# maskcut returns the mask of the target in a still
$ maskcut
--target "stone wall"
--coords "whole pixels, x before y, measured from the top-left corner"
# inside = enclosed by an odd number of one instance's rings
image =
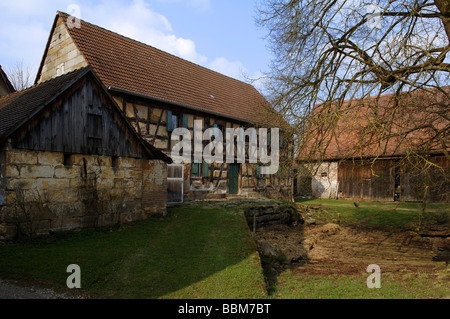
[[[87,63],[80,51],[78,50],[61,18],[58,18],[54,32],[51,37],[47,54],[44,62],[39,81],[39,83],[50,79],[62,74],[70,72],[83,67],[87,66]]]
[[[12,149],[2,152],[2,176],[0,186],[5,195],[0,214],[0,239],[11,239],[19,235],[42,235],[51,232],[79,229],[87,227],[98,227],[130,222],[156,214],[166,214],[167,166],[164,162],[144,159],[124,158],[116,158],[94,155],[66,155],[62,153],[33,151]]]

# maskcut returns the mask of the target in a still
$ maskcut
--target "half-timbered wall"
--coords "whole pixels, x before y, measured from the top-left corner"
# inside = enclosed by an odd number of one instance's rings
[[[125,114],[137,132],[147,141],[170,156],[172,147],[171,136],[173,128],[178,127],[188,128],[194,140],[194,121],[202,120],[204,130],[211,127],[217,127],[221,129],[224,137],[226,128],[247,128],[250,124],[197,111],[191,110],[166,103],[146,99],[126,94],[113,94],[114,99]],[[184,191],[186,200],[228,194],[230,189],[230,167],[227,163],[199,164],[184,164]],[[259,174],[258,165],[252,164],[239,164],[238,195],[255,195],[260,192],[273,197],[291,198],[291,174],[263,175]],[[204,148],[210,141],[204,141]],[[247,157],[246,163],[250,162]],[[248,157],[248,150],[245,155]]]

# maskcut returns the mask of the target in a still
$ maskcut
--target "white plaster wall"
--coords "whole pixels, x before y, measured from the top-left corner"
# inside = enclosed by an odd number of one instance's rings
[[[327,199],[328,198],[337,198],[338,192],[338,162],[326,162],[312,168],[312,194],[314,197]]]

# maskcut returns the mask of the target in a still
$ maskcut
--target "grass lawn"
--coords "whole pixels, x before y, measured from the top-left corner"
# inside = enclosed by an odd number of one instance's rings
[[[27,284],[39,284],[51,287],[60,292],[67,292],[66,280],[69,275],[65,270],[69,264],[78,264],[81,269],[81,292],[93,297],[106,298],[206,298],[231,298],[262,298],[266,296],[264,279],[257,250],[243,218],[232,210],[215,210],[192,207],[170,208],[168,217],[160,219],[152,218],[113,230],[85,230],[75,233],[58,234],[51,237],[16,243],[0,244],[0,278],[11,279]]]
[[[440,299],[448,299],[450,296],[450,291],[448,287],[448,274],[446,270],[442,269],[432,274],[415,272],[415,273],[406,270],[402,273],[396,273],[386,272],[381,267],[381,285],[380,289],[369,289],[366,284],[369,274],[365,273],[349,275],[324,275],[296,274],[295,271],[288,270],[279,276],[277,291],[275,298],[284,299],[429,299],[433,298]]]
[[[4,244],[0,244],[0,278],[16,280],[26,285],[38,285],[52,288],[59,292],[69,292],[65,282],[69,274],[65,272],[68,265],[77,264],[81,269],[81,292],[89,297],[135,299],[147,298],[176,299],[249,299],[273,298],[277,299],[376,298],[450,298],[448,270],[441,263],[437,266],[431,261],[425,265],[392,265],[382,267],[382,289],[367,289],[366,260],[357,260],[363,267],[355,272],[334,273],[341,265],[331,263],[315,265],[322,272],[286,270],[279,275],[274,293],[268,297],[257,247],[243,217],[238,213],[239,205],[231,206],[209,204],[201,206],[186,206],[170,208],[167,218],[152,218],[114,229],[95,229],[56,234],[49,237]],[[449,223],[448,204],[429,204],[426,214],[421,216],[421,203],[391,203],[361,202],[357,209],[351,201],[317,200],[304,200],[296,204],[313,206],[311,217],[321,222],[334,222],[344,226],[356,226],[362,229],[390,231],[410,230],[419,225]],[[352,263],[343,266],[357,267]]]
[[[416,231],[423,227],[435,225],[444,225],[450,222],[450,203],[430,203],[426,204],[425,213],[422,213],[422,203],[410,202],[368,202],[360,201],[359,207],[355,207],[353,201],[343,200],[321,199],[304,199],[297,201],[297,205],[305,205],[318,208],[326,208],[317,210],[312,217],[320,221],[335,222],[339,224],[351,225],[366,228],[381,229],[390,231],[401,230],[412,230]]]
[[[446,299],[450,298],[450,279],[448,267],[442,262],[435,262],[431,260],[430,252],[424,251],[423,260],[417,260],[412,256],[406,254],[402,257],[383,249],[383,242],[373,242],[373,249],[364,253],[359,252],[358,256],[350,260],[332,260],[322,262],[311,267],[305,266],[304,271],[288,270],[278,276],[276,291],[273,297],[283,299],[423,299],[433,298]],[[337,223],[344,227],[355,228],[363,239],[365,233],[372,235],[376,232],[389,238],[390,234],[402,232],[411,236],[419,236],[414,231],[437,225],[445,227],[449,225],[450,218],[450,204],[444,203],[427,204],[425,214],[421,213],[422,203],[404,203],[360,202],[359,208],[354,206],[353,201],[312,199],[298,201],[297,205],[304,205],[317,208],[309,210],[311,217],[321,223]],[[370,274],[366,272],[366,267],[374,262],[380,263],[381,271],[381,289],[368,289],[366,283]],[[397,242],[393,247],[395,253],[409,249],[409,246],[402,246],[402,242]],[[344,240],[335,245],[342,245],[344,251],[350,247],[343,237],[336,237]]]

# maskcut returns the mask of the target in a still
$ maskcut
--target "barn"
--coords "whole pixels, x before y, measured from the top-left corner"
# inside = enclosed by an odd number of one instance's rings
[[[440,90],[427,91],[419,90],[398,96],[388,94],[370,98],[344,102],[339,111],[320,114],[313,119],[319,123],[321,117],[329,116],[338,119],[334,124],[336,128],[332,133],[324,131],[320,125],[310,125],[307,140],[300,150],[296,160],[295,196],[311,196],[319,198],[361,199],[387,201],[415,201],[448,202],[450,194],[450,169],[448,135],[449,125],[449,100],[450,87],[444,87]],[[389,132],[383,128],[389,126]]]
[[[25,235],[29,236],[47,234],[51,232],[120,224],[156,215],[166,214],[167,167],[172,161],[169,157],[144,141],[135,131],[91,67],[87,66],[37,84],[30,88],[0,97],[0,239],[12,239]]]

